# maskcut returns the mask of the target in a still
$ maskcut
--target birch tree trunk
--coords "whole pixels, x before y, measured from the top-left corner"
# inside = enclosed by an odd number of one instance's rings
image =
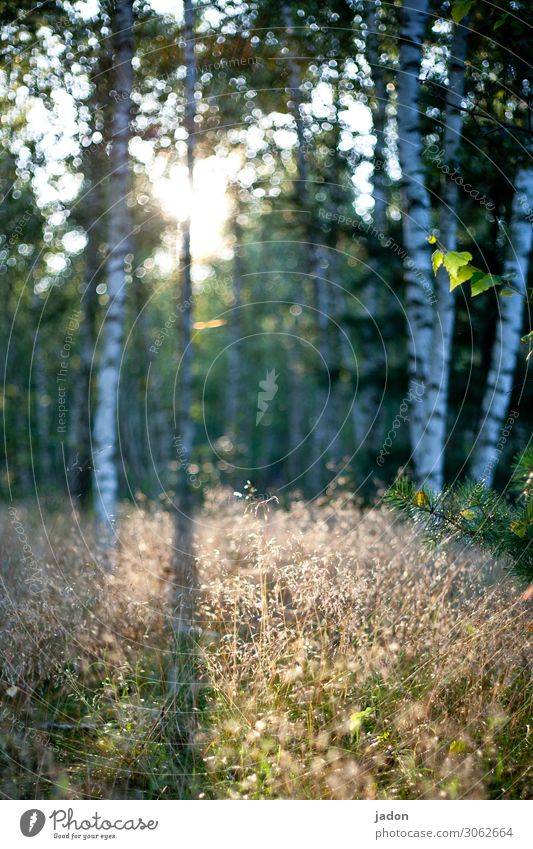
[[[428,0],[410,0],[402,9],[400,57],[400,69],[398,74],[397,115],[399,157],[402,170],[402,223],[404,244],[408,255],[404,261],[406,288],[406,300],[410,389],[412,393],[421,393],[420,386],[426,387],[429,375],[429,360],[432,342],[433,322],[432,302],[433,290],[430,256],[426,239],[431,227],[430,199],[425,186],[420,116],[419,77],[421,68],[422,44],[427,20]],[[424,425],[424,408],[422,403],[414,403],[410,411],[410,435],[415,471],[419,477],[420,446]]]
[[[498,298],[499,312],[489,372],[481,409],[481,422],[471,460],[470,473],[475,480],[484,480],[487,486],[491,486],[501,450],[498,446],[503,423],[507,417],[510,405],[513,379],[520,342],[529,263],[532,246],[533,227],[527,219],[533,204],[533,167],[524,166],[518,169],[515,181],[515,194],[513,199],[508,237],[507,256],[504,265],[504,273],[516,273],[511,285],[520,293]]]
[[[444,483],[444,463],[450,365],[452,352],[456,297],[449,290],[449,277],[442,266],[437,273],[436,298],[428,379],[424,401],[426,421],[417,458],[417,468],[419,476],[432,489],[440,492]],[[460,109],[464,91],[466,50],[468,30],[464,24],[455,27],[448,72],[449,84],[445,114],[445,125],[443,145],[444,160],[451,169],[455,164],[459,153],[464,114]],[[438,223],[441,243],[450,251],[455,251],[457,246],[457,216],[459,185],[444,174],[441,179],[441,192]]]
[[[130,114],[133,79],[133,23],[132,0],[116,0],[113,22],[113,82],[116,98],[112,119],[111,170],[109,185],[109,253],[107,263],[107,291],[109,303],[101,331],[102,349],[97,378],[97,403],[94,421],[93,445],[94,501],[97,519],[106,529],[107,541],[112,542],[117,509],[118,487],[117,438],[117,398],[120,364],[122,353],[126,295],[125,262],[131,229],[130,214],[127,202],[130,183],[128,146],[130,135]]]

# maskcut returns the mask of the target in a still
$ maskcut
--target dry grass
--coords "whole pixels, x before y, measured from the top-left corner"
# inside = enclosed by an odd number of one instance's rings
[[[6,796],[274,798],[521,798],[532,796],[531,751],[531,607],[521,599],[512,579],[474,550],[449,550],[429,560],[411,530],[380,509],[364,513],[351,506],[294,504],[290,512],[233,504],[215,492],[198,520],[196,542],[199,568],[198,639],[179,646],[185,687],[170,698],[165,683],[170,643],[172,522],[167,514],[149,513],[123,517],[122,543],[115,575],[103,578],[92,558],[91,529],[84,527],[86,546],[80,542],[80,531],[65,520],[46,525],[50,540],[19,511],[41,573],[41,593],[30,593],[21,573],[20,546],[9,517],[5,517],[1,637],[4,648],[2,708],[2,791]]]

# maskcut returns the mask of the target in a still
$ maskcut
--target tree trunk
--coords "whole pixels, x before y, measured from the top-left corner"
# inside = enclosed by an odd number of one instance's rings
[[[111,171],[109,183],[109,253],[107,263],[107,292],[109,301],[101,332],[102,348],[97,378],[97,403],[94,421],[93,447],[94,499],[97,519],[106,529],[107,542],[113,541],[118,499],[117,426],[117,399],[120,365],[123,348],[126,286],[125,271],[125,260],[131,228],[130,213],[127,203],[130,184],[128,146],[130,135],[130,114],[133,77],[133,23],[132,0],[116,0],[113,22],[113,46],[114,52],[113,81],[117,99],[112,118]]]
[[[427,239],[431,226],[431,210],[429,194],[425,185],[422,138],[420,117],[419,78],[421,68],[422,44],[427,21],[428,0],[412,0],[403,7],[400,52],[400,68],[398,80],[398,143],[402,177],[403,213],[402,217],[403,235],[407,256],[404,261],[406,288],[406,307],[408,322],[408,337],[410,397],[419,397],[423,389],[426,395],[432,371],[431,354],[434,341],[434,313],[435,289]],[[432,411],[424,398],[422,403],[412,403],[409,412],[411,445],[416,477],[422,483],[439,488],[438,475],[435,470],[436,459],[424,443],[424,432]]]
[[[191,415],[192,391],[192,324],[193,318],[191,228],[190,210],[183,228],[181,307],[179,376],[180,394],[178,409],[178,422],[179,434],[182,441],[184,455],[190,463],[193,441],[193,427]],[[186,73],[185,82],[185,94],[186,100],[184,116],[184,123],[187,134],[187,157],[189,192],[192,197],[196,139],[195,115],[196,111],[195,93],[196,75],[196,61],[194,49],[194,36],[195,14],[191,0],[185,0],[184,11],[185,42],[184,47]],[[189,490],[186,473],[181,475],[182,484],[181,489],[182,501],[189,502]]]
[[[68,436],[69,464],[68,484],[71,498],[83,500],[89,496],[91,487],[91,432],[90,383],[94,352],[94,320],[96,305],[96,287],[100,279],[101,269],[99,250],[101,235],[100,219],[103,213],[103,204],[101,180],[103,173],[101,157],[96,151],[92,151],[89,165],[90,173],[88,190],[85,196],[85,212],[87,239],[85,254],[85,283],[80,299],[80,308],[78,340],[80,360],[80,365],[73,388],[71,423]]]
[[[504,273],[516,273],[511,285],[520,292],[509,297],[503,296],[498,298],[499,312],[490,368],[481,409],[481,421],[470,466],[471,476],[476,480],[484,480],[487,486],[491,486],[501,451],[498,445],[503,424],[509,411],[513,379],[519,349],[530,256],[532,247],[533,228],[527,217],[533,205],[533,168],[524,166],[518,170],[515,182],[516,190],[513,200],[508,237],[507,256],[504,266]]]
[[[302,446],[306,437],[305,416],[306,405],[304,399],[304,368],[297,340],[294,352],[289,364],[290,405],[289,412],[289,444],[293,446],[289,458],[289,474],[293,481],[302,481]],[[305,216],[308,207],[308,183],[307,162],[305,156],[305,139],[301,114],[300,72],[292,51],[288,60],[290,100],[289,107],[294,119],[298,143],[296,151],[297,169],[297,179],[295,185],[295,195],[298,207]],[[287,36],[292,35],[292,17],[289,3],[284,2],[282,6],[282,16]],[[294,300],[305,309],[305,298],[302,284],[295,284]],[[305,250],[304,268],[307,273],[311,272],[313,261],[309,256],[312,246],[312,240]],[[294,331],[297,335],[302,320],[295,320]]]
[[[295,123],[298,144],[296,152],[297,164],[296,198],[300,209],[306,220],[305,230],[307,243],[304,260],[304,270],[312,283],[317,346],[321,361],[319,365],[318,384],[314,400],[309,434],[312,447],[308,478],[314,494],[318,494],[324,482],[324,458],[327,454],[332,432],[331,366],[330,299],[323,261],[323,252],[319,244],[320,233],[315,214],[309,199],[309,171],[306,155],[306,146],[301,109],[302,103],[299,67],[292,52],[288,59],[290,77],[291,109]],[[295,420],[303,413],[303,371],[294,361],[291,384],[295,394],[292,398],[292,411],[293,427],[300,436],[304,428]],[[289,4],[285,2],[282,7],[283,19],[288,34],[292,34],[292,17]],[[297,460],[301,460],[301,452],[295,452],[291,456],[294,465]],[[298,470],[293,469],[295,476],[299,474]]]
[[[35,319],[35,332],[33,354],[33,364],[35,387],[35,408],[38,444],[37,458],[38,456],[37,474],[35,467],[32,471],[39,487],[47,488],[51,483],[50,429],[50,421],[49,408],[47,402],[47,377],[45,363],[45,352],[43,344],[43,327],[39,326],[43,310],[43,302],[34,294],[33,299],[33,312]]]
[[[428,380],[424,402],[426,425],[421,439],[417,465],[418,475],[433,489],[440,492],[444,483],[444,462],[450,367],[452,351],[456,296],[449,291],[449,277],[442,266],[437,273],[437,300],[433,322],[433,335]],[[468,29],[464,25],[456,26],[451,49],[449,73],[449,88],[445,113],[445,127],[443,147],[445,162],[451,167],[455,166],[460,146],[464,114],[460,108],[464,92],[466,50]],[[443,173],[441,181],[441,199],[439,211],[439,230],[440,240],[447,250],[455,251],[457,246],[457,216],[459,185]]]
[[[191,210],[183,226],[182,281],[179,306],[181,318],[180,327],[178,375],[179,393],[177,408],[177,443],[179,447],[179,476],[175,504],[175,553],[174,557],[175,589],[175,607],[173,624],[176,640],[190,633],[193,622],[197,581],[193,544],[192,521],[192,500],[188,469],[190,463],[193,443],[193,426],[191,411],[193,383],[192,364],[192,325],[193,317],[191,231]],[[196,109],[195,95],[196,75],[196,60],[194,48],[195,16],[192,0],[184,0],[184,56],[186,69],[184,126],[187,132],[187,157],[189,188],[189,195],[192,197],[196,134],[195,119]],[[179,675],[175,666],[170,675],[170,687],[174,692],[180,682],[172,679]]]
[[[374,226],[384,233],[387,225],[387,194],[385,160],[385,131],[387,120],[386,112],[387,96],[384,74],[379,59],[378,21],[376,13],[375,0],[370,0],[367,7],[367,25],[366,48],[367,60],[371,68],[374,100],[372,107],[373,133],[376,137],[376,142],[374,148],[374,172],[372,177],[374,205],[373,214]]]
[[[241,249],[242,235],[237,208],[235,218],[234,233],[235,239],[233,265],[233,303],[229,318],[228,374],[226,388],[225,410],[226,432],[233,441],[235,450],[237,449],[241,436],[240,418],[241,414],[241,391],[242,369],[240,345],[242,312],[241,308],[242,294],[242,262]]]
[[[361,329],[361,359],[358,363],[358,391],[352,410],[352,417],[355,442],[358,448],[363,447],[363,456],[373,452],[379,439],[380,429],[376,426],[382,400],[384,377],[386,373],[385,353],[378,329],[382,324],[384,308],[384,286],[381,279],[383,250],[378,237],[369,248],[369,264],[370,272],[363,294],[364,307],[369,315]],[[372,214],[374,227],[381,233],[387,233],[387,194],[385,160],[385,137],[387,96],[384,75],[379,60],[378,22],[374,0],[370,0],[367,7],[367,17],[366,54],[371,70],[373,85],[373,99],[372,110],[373,130],[376,140],[373,153],[374,171],[372,175],[374,207]],[[390,303],[385,309],[390,310]]]

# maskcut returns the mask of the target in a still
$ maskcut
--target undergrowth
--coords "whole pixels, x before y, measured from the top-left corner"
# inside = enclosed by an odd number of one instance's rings
[[[121,544],[113,576],[103,575],[93,554],[91,527],[53,518],[43,532],[20,507],[19,520],[32,547],[34,575],[31,592],[21,562],[20,539],[9,516],[4,516],[1,597],[2,676],[0,712],[0,791],[7,798],[401,798],[530,798],[533,790],[532,770],[531,610],[505,566],[473,548],[455,544],[428,553],[413,530],[380,509],[362,512],[353,505],[293,505],[291,510],[231,503],[223,493],[212,493],[197,524],[198,593],[195,628],[172,645],[172,524],[169,515],[150,511],[122,517]],[[168,665],[178,663],[180,686],[169,689]]]

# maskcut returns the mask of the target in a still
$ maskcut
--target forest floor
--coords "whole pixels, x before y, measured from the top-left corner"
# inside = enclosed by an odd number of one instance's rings
[[[197,612],[199,628],[172,649],[171,517],[164,512],[133,510],[120,521],[121,545],[114,574],[104,577],[94,561],[91,529],[57,513],[40,526],[23,507],[2,514],[0,736],[0,792],[4,798],[402,798],[531,798],[533,792],[532,756],[531,609],[520,597],[520,588],[504,568],[473,549],[453,547],[432,556],[425,553],[414,531],[380,508],[363,512],[354,506],[293,504],[290,511],[232,504],[224,494],[212,494],[197,521],[196,544],[199,573]],[[182,685],[173,695],[168,693],[167,672],[177,655]]]

